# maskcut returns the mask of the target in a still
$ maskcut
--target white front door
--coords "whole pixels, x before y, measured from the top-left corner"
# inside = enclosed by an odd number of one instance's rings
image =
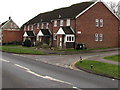
[[[60,37],[60,42],[59,46],[62,47],[62,37]]]

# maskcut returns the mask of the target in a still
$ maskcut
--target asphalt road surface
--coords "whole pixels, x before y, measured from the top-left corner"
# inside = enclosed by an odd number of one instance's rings
[[[65,68],[48,64],[38,61],[36,61],[26,57],[17,56],[13,54],[9,53],[2,53],[2,58],[0,58],[0,59],[2,62],[2,88],[118,88],[118,80],[113,80],[115,79],[100,76],[84,72],[85,71],[78,71],[72,70],[68,68]]]

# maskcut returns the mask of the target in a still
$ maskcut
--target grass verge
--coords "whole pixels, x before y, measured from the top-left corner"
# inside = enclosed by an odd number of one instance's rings
[[[82,63],[78,62],[76,64],[77,67],[88,72],[94,73],[97,74],[106,76],[114,78],[120,79],[119,69],[117,68],[120,68],[120,66],[115,65],[111,64],[105,63],[100,62],[91,60],[84,60]],[[93,68],[91,68],[91,65],[93,65]]]
[[[114,56],[110,56],[104,57],[104,59],[113,61],[120,62],[120,55],[112,55]]]
[[[44,53],[38,50],[32,49],[26,47],[16,46],[1,46],[0,49],[2,51],[11,53],[24,54],[31,54],[40,55],[44,54]]]

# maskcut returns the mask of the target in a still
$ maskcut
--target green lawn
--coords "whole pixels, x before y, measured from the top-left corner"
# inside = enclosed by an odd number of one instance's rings
[[[120,62],[120,55],[112,55],[114,56],[110,56],[104,57],[104,59],[109,60]]]
[[[39,50],[32,49],[27,47],[18,46],[14,45],[9,45],[7,46],[0,46],[0,50],[7,52],[15,53],[24,54],[36,54],[38,55],[45,54]]]
[[[120,68],[120,66],[115,65],[111,64],[104,63],[96,61],[90,60],[84,60],[82,63],[78,62],[76,64],[79,68],[87,70],[94,72],[98,74],[106,75],[112,77],[118,78],[118,74],[119,75],[118,71],[119,69],[120,70],[119,68],[118,70],[118,67]],[[91,65],[93,65],[93,68],[91,68]],[[119,78],[120,78],[120,77],[119,77]]]

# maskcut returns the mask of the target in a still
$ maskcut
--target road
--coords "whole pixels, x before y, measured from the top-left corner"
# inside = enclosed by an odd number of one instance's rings
[[[2,59],[1,57],[2,65],[2,87],[5,88],[77,88],[75,87],[80,88],[118,88],[118,80],[116,80],[109,78],[96,75],[88,73],[82,71],[78,71],[72,70],[68,68],[65,68],[48,64],[25,57],[23,57],[9,53],[2,53]]]

